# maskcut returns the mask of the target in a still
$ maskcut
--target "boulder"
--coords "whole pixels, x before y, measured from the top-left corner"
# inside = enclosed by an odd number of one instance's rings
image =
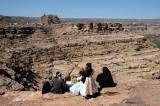
[[[6,88],[7,90],[16,91],[23,90],[24,88],[24,86],[15,81],[8,77],[0,75],[0,87],[2,87],[2,86]]]
[[[44,25],[59,24],[60,22],[60,20],[58,16],[56,15],[44,15],[42,16],[41,17],[41,23]]]
[[[89,29],[92,30],[93,28],[93,23],[91,23],[93,22],[89,23]]]
[[[102,23],[97,23],[96,28],[99,32],[100,31],[102,30]]]
[[[5,29],[4,28],[0,28],[0,35],[5,35]]]
[[[76,25],[78,30],[82,30],[84,28],[84,24],[83,23],[79,23]]]

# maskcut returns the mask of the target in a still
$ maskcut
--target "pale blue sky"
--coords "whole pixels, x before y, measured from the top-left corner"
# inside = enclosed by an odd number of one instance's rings
[[[15,16],[40,16],[44,14],[44,13],[49,14],[56,14],[60,17],[67,18],[67,17],[72,18],[137,18],[141,19],[143,18],[147,19],[152,18],[160,18],[160,0],[0,0],[0,14],[4,15]]]

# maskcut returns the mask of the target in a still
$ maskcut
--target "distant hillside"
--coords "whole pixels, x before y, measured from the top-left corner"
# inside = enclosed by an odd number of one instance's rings
[[[15,16],[6,16],[0,15],[0,23],[3,23],[1,24],[6,23],[15,23],[24,24],[28,23],[39,22],[39,18],[37,17],[29,17]]]
[[[89,22],[87,23],[92,22],[99,22],[103,23],[104,22],[108,23],[111,22],[111,23],[115,22],[119,22],[125,24],[136,22],[137,23],[155,24],[160,24],[160,19],[117,19],[101,18],[60,18],[61,22],[64,23],[84,23]],[[17,23],[22,24],[31,23],[35,23],[40,21],[40,17],[31,17],[15,16],[6,16],[0,15],[0,24],[7,23]]]
[[[71,22],[76,23],[91,22],[102,22],[100,23],[107,22],[120,22],[124,24],[132,23],[135,22],[139,23],[154,24],[160,24],[160,19],[114,19],[100,18],[61,18],[61,21],[64,23]]]

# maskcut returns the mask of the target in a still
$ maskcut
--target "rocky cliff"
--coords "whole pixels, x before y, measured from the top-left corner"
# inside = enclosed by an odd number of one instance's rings
[[[113,24],[109,24],[103,23],[93,25],[89,24],[66,24],[55,24],[45,28],[47,29],[44,32],[44,28],[40,28],[36,29],[32,27],[24,27],[20,28],[14,27],[1,28],[0,34],[5,36],[0,39],[0,70],[1,68],[0,79],[1,81],[0,88],[4,90],[40,90],[44,81],[51,80],[53,75],[58,71],[62,72],[63,77],[71,77],[73,82],[75,78],[81,68],[84,67],[87,62],[91,62],[95,71],[94,76],[96,79],[96,75],[102,71],[102,67],[106,66],[112,71],[113,77],[117,82],[122,81],[129,79],[158,79],[159,66],[160,62],[159,58],[160,56],[159,48],[157,48],[155,44],[152,43],[148,37],[142,35],[131,33],[127,33],[123,31],[123,27],[120,23]],[[84,30],[86,27],[89,28],[88,32]],[[114,27],[112,31],[110,33],[110,28]],[[11,40],[10,36],[14,36]],[[91,25],[88,27],[86,26]]]
[[[14,27],[0,27],[0,38],[12,38],[21,37],[25,37],[29,35],[34,33],[35,32],[35,28],[33,27],[16,27],[12,26]]]

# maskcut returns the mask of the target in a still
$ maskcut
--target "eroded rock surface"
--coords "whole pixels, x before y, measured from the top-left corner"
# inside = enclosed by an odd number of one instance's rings
[[[12,26],[14,27],[1,27],[0,30],[0,38],[13,38],[11,39],[21,37],[25,37],[29,35],[34,33],[35,32],[35,28],[33,27],[16,27]]]
[[[82,29],[74,29],[74,24],[65,24],[55,24],[50,26],[48,30],[51,30],[48,32],[44,32],[43,28],[39,28],[34,31],[26,37],[20,37],[12,39],[6,38],[0,39],[0,51],[1,49],[0,60],[1,68],[4,72],[0,75],[11,80],[10,81],[14,80],[25,88],[20,90],[40,90],[43,82],[51,79],[54,74],[58,71],[62,72],[64,78],[70,76],[73,81],[76,76],[81,68],[84,67],[87,62],[91,62],[95,71],[94,76],[96,79],[96,75],[101,72],[103,66],[108,67],[113,75],[113,77],[117,82],[121,80],[134,79],[153,79],[153,73],[159,72],[160,64],[160,49],[156,47],[156,45],[150,42],[149,38],[140,34],[131,33],[127,33],[122,31],[118,32],[106,33],[102,30],[108,31],[108,28],[112,27],[122,28],[124,27],[119,23],[113,24],[100,23],[95,25],[90,23],[89,26],[91,33],[86,32],[84,33],[83,29],[87,27],[87,25],[81,25]],[[27,79],[28,75],[34,76],[34,83],[30,83]],[[96,32],[92,34],[92,30],[97,28],[103,31],[101,32]],[[22,74],[25,73],[25,75]]]

